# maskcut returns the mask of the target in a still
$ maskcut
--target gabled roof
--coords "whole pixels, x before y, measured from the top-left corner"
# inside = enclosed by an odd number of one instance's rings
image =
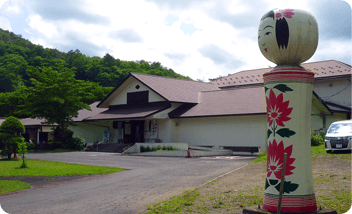
[[[169,113],[169,118],[182,118],[205,117],[227,116],[248,115],[258,115],[262,114],[264,115],[267,113],[266,108],[266,103],[264,90],[264,86],[258,86],[256,87],[246,87],[227,90],[214,91],[206,92],[202,92],[199,99],[201,103],[195,104],[185,104],[177,109]],[[321,98],[313,91],[313,97],[312,101],[315,106],[322,112],[331,114],[331,111],[329,107],[320,102]]]
[[[344,113],[351,113],[351,111],[352,109],[349,107],[344,106],[334,103],[327,101],[325,101],[324,104],[330,108],[333,112]]]
[[[50,124],[52,125],[46,124],[41,124],[43,123],[47,120],[44,119],[36,118],[23,118],[25,119],[20,119],[21,123],[25,126],[53,126],[58,124]]]
[[[91,111],[90,111],[86,109],[82,109],[78,111],[78,116],[74,118],[73,119],[74,122],[78,122],[89,117],[96,115],[108,109],[104,108],[98,108],[97,105],[101,102],[99,101],[98,101],[91,104],[90,107],[93,110]]]
[[[113,96],[114,92],[129,78],[135,78],[160,96],[166,100],[171,102],[192,103],[198,103],[198,93],[202,91],[207,91],[220,90],[218,87],[211,83],[207,83],[189,80],[180,79],[158,76],[145,74],[135,73],[130,73],[113,91],[98,104],[99,108],[105,101],[105,100],[109,99],[109,96]]]
[[[302,66],[306,69],[315,73],[315,80],[330,78],[351,77],[351,66],[335,60],[329,60],[325,61],[316,62],[308,63],[303,63]],[[211,82],[213,84],[221,88],[230,87],[234,87],[250,85],[263,85],[263,74],[270,71],[273,68],[264,68],[262,69],[250,70],[246,71],[242,71],[219,79]]]
[[[84,119],[84,121],[108,120],[115,119],[136,119],[145,118],[152,115],[171,107],[171,104],[168,102],[153,102],[149,103],[136,105],[116,105],[111,107],[107,110],[93,116]]]
[[[332,114],[333,112],[331,108],[327,105],[325,103],[321,98],[320,96],[315,93],[315,91],[313,91],[312,102],[312,107],[315,106],[315,108],[319,109],[320,112],[327,114]]]
[[[240,88],[233,90],[223,90],[204,92],[200,93],[200,103],[193,105],[188,105],[188,110],[184,109],[181,111],[177,109],[169,113],[170,118],[178,118],[201,117],[226,116],[239,115],[245,115],[266,114],[266,107],[264,91],[264,87],[253,87],[249,88]]]

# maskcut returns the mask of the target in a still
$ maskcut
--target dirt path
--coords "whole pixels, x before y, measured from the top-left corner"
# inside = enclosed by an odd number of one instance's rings
[[[223,176],[198,188],[199,195],[191,206],[186,206],[182,208],[181,213],[242,213],[244,208],[250,209],[254,209],[263,204],[264,185],[266,174],[266,162],[259,162],[250,164],[233,172]],[[317,203],[318,207],[333,209],[339,211],[338,213],[343,213],[348,211],[351,206],[351,154],[346,155],[322,156],[313,159],[312,164],[313,168],[314,186]]]

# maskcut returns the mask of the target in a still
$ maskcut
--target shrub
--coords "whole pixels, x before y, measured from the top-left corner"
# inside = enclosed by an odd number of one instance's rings
[[[82,150],[84,145],[85,140],[83,138],[77,137],[73,137],[74,132],[71,130],[64,128],[66,129],[61,129],[58,127],[57,126],[54,130],[54,135],[55,141],[53,141],[49,143],[52,150],[53,149],[60,148],[72,150]]]
[[[323,139],[324,142],[325,138],[326,132],[322,131],[320,131],[319,134]]]
[[[48,140],[50,141],[48,142],[50,146],[50,149],[53,150],[59,148],[61,148],[61,142],[57,141]]]
[[[18,153],[18,143],[20,143],[24,142],[24,140],[23,136],[19,136],[20,132],[24,132],[25,130],[24,126],[23,125],[20,120],[12,116],[10,116],[1,124],[0,129],[0,136],[1,146],[2,148],[1,155],[7,155],[9,160],[11,157],[12,153]]]
[[[80,137],[76,137],[74,138],[75,142],[75,149],[78,150],[82,150],[84,146],[85,140],[85,139]]]
[[[18,118],[11,116],[10,116],[2,123],[0,127],[1,131],[1,132],[10,133],[18,133],[26,131],[24,126]]]
[[[311,131],[311,146],[318,146],[322,144],[323,144],[324,139],[323,138],[322,136],[317,134],[313,131]]]
[[[29,150],[33,150],[35,146],[35,144],[30,142],[26,142],[27,149]]]

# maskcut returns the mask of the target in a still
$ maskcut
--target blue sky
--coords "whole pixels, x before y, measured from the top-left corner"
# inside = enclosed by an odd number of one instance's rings
[[[121,60],[136,60],[157,61],[178,73],[197,79],[207,80],[218,76],[231,74],[244,70],[263,68],[275,65],[264,58],[258,49],[257,34],[260,17],[268,11],[275,8],[286,8],[303,9],[314,15],[317,20],[319,29],[319,44],[316,52],[308,62],[328,60],[334,59],[351,65],[351,8],[349,2],[338,0],[246,0],[123,0],[116,1],[90,0],[0,0],[0,28],[11,31],[36,44],[66,52],[78,49],[85,55],[102,57],[107,53]]]

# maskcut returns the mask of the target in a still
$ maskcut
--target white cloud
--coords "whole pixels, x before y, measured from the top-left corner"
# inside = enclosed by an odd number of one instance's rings
[[[4,29],[5,30],[12,31],[11,24],[11,22],[5,17],[0,16],[0,28]]]
[[[59,34],[55,25],[44,20],[38,15],[30,15],[27,20],[28,24],[30,27],[31,28],[39,33],[44,35],[46,38],[43,39],[53,39],[51,38],[60,36],[57,34]]]
[[[318,47],[315,53],[310,61],[314,61],[329,60],[334,59],[336,60],[341,59],[339,60],[344,59],[344,62],[349,64],[351,65],[352,64],[351,59],[352,47],[351,40],[324,40],[319,42]]]
[[[90,0],[76,5],[68,11],[79,10],[81,15],[75,15],[71,13],[65,17],[53,18],[53,15],[36,11],[42,11],[41,4],[37,5],[37,9],[28,16],[27,20],[29,27],[27,31],[33,34],[31,41],[46,47],[55,47],[62,51],[80,49],[83,54],[102,57],[105,53],[109,53],[116,58],[123,60],[135,60],[158,61],[164,66],[171,68],[176,72],[190,77],[194,79],[207,79],[240,71],[261,68],[275,65],[264,58],[258,49],[257,40],[257,26],[262,15],[271,9],[278,8],[303,8],[308,11],[316,5],[307,0],[296,0],[254,1],[261,5],[254,8],[243,0],[225,1],[218,1],[212,0],[192,2],[170,1],[166,2],[157,0],[140,0],[100,1]],[[339,41],[330,41],[322,40],[312,60],[331,59],[335,56],[344,58],[351,53],[351,49],[346,49],[346,43]],[[216,54],[224,56],[224,63],[217,63],[215,59],[219,58]],[[189,31],[181,28],[186,25],[195,27]],[[54,9],[59,15],[59,11],[65,11],[65,7]],[[207,54],[201,54],[202,47],[206,47]],[[86,18],[91,15],[99,20]],[[212,51],[211,45],[216,48]]]
[[[14,14],[16,15],[21,13],[21,10],[19,5],[17,4],[11,4],[9,0],[8,2],[4,3],[2,7],[1,8],[2,12],[6,13],[7,14]]]

